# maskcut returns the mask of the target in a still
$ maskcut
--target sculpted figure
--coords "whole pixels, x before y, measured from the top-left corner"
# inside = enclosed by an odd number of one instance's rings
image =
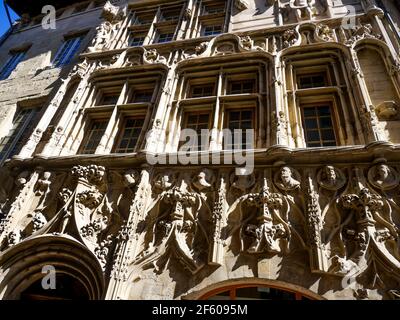
[[[278,187],[283,190],[293,190],[299,188],[300,186],[299,178],[298,177],[294,177],[294,175],[297,175],[294,170],[286,166],[283,166],[275,177],[275,182]]]
[[[345,183],[345,179],[343,174],[339,169],[335,168],[332,166],[326,166],[319,172],[318,177],[318,183],[324,188],[330,190],[337,190],[342,187],[343,187]]]
[[[295,12],[296,16],[299,21],[304,20],[311,20],[312,18],[313,11],[313,7],[315,4],[315,0],[291,0],[289,4],[290,8],[295,10]]]
[[[370,169],[368,173],[368,178],[371,184],[380,189],[391,189],[397,186],[399,182],[399,178],[394,169],[383,163],[375,166]]]
[[[209,188],[212,186],[213,178],[213,173],[211,170],[207,169],[204,169],[198,173],[193,179],[193,184],[199,191],[203,191],[201,190]]]

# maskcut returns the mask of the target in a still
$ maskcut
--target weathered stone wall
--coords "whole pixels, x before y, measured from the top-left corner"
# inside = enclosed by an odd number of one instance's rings
[[[67,71],[78,61],[77,56],[69,65],[62,68],[54,68],[51,63],[57,51],[62,44],[65,36],[74,32],[85,31],[89,31],[81,46],[80,50],[84,49],[91,40],[94,34],[96,26],[101,22],[100,18],[101,8],[97,8],[89,11],[58,19],[56,23],[56,29],[43,29],[40,24],[35,26],[23,29],[10,35],[0,48],[0,65],[4,65],[8,61],[10,50],[16,49],[30,45],[30,47],[24,59],[6,80],[0,81],[0,137],[4,136],[9,130],[12,124],[12,120],[15,113],[18,102],[46,97],[61,84],[60,77],[65,76]],[[48,103],[48,99],[46,99],[43,108]]]

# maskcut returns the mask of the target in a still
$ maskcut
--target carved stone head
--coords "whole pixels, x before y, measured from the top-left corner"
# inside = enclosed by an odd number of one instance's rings
[[[380,189],[391,189],[397,186],[399,182],[399,177],[396,171],[391,167],[384,163],[380,163],[371,168],[368,173],[368,178],[370,183],[374,186]]]
[[[296,189],[300,187],[300,176],[298,172],[292,168],[291,168],[287,166],[283,166],[275,175],[275,182],[278,187],[283,190],[291,190]]]
[[[331,190],[337,190],[342,187],[343,187],[346,181],[345,177],[342,172],[338,169],[332,166],[328,165],[321,169],[318,174],[317,179],[320,186],[326,189]]]

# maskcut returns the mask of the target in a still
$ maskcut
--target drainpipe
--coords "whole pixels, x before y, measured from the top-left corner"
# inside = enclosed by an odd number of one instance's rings
[[[11,19],[11,14],[10,16],[9,8],[6,2],[6,0],[3,0],[3,2],[6,13],[10,26],[8,30],[6,32],[0,39],[0,46],[5,42],[8,37],[9,37],[13,30],[13,23]]]

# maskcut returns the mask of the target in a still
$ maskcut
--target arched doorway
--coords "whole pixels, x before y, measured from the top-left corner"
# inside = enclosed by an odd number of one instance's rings
[[[24,241],[12,247],[0,255],[0,271],[4,272],[3,278],[0,282],[0,299],[11,300],[72,300],[98,300],[104,298],[105,288],[105,282],[102,268],[94,254],[82,244],[71,237],[66,235],[45,235]],[[55,271],[55,288],[43,289],[42,282],[50,273],[49,268]]]
[[[314,300],[308,297],[301,292],[291,291],[284,289],[267,286],[241,285],[237,285],[226,288],[222,288],[217,291],[213,291],[207,294],[200,298],[202,300]]]
[[[55,283],[55,289],[45,289],[42,284],[42,280],[40,279],[35,282],[22,292],[20,296],[20,300],[30,301],[35,300],[89,300],[89,296],[87,291],[84,285],[78,280],[69,275],[65,274],[56,274]]]
[[[313,292],[303,287],[277,280],[262,279],[256,278],[244,278],[240,279],[228,280],[218,283],[217,283],[187,295],[182,299],[189,300],[323,300],[324,298]]]

